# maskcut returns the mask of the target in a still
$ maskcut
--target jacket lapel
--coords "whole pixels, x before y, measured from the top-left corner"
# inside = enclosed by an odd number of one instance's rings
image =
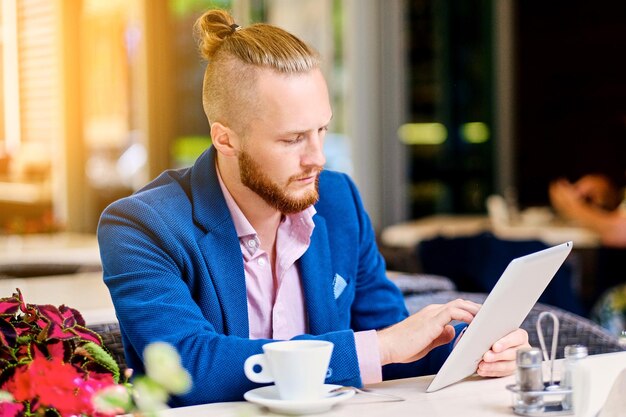
[[[198,242],[209,270],[209,274],[222,311],[224,324],[224,334],[249,337],[245,275],[239,240],[227,206],[220,188],[215,165],[215,151],[212,147],[199,157],[192,169],[191,186],[194,220],[206,233]],[[326,222],[319,214],[312,217],[315,224],[309,248],[301,258],[299,264],[308,318],[309,334],[321,334],[332,331],[337,320],[337,307],[333,292],[333,271]],[[202,286],[204,291],[212,291],[211,286]],[[211,293],[206,296],[200,299],[212,299]]]
[[[201,285],[201,291],[210,291],[214,289],[222,312],[224,325],[223,334],[249,338],[246,290],[246,286],[242,255],[236,231],[218,181],[215,163],[215,151],[213,146],[198,158],[192,169],[191,187],[194,221],[207,233],[197,241],[207,264],[212,285]],[[209,300],[215,296],[207,293],[206,297],[201,296],[199,302],[203,299]],[[215,306],[203,306],[208,309]]]
[[[315,225],[309,248],[300,259],[300,270],[308,318],[309,334],[322,334],[333,330],[333,327],[337,321],[337,307],[332,288],[333,273],[329,243],[325,220],[319,214],[313,217]]]

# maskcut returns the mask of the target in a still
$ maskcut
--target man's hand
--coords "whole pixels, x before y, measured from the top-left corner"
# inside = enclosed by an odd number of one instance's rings
[[[379,348],[382,365],[393,363],[408,363],[422,358],[431,350],[436,347],[450,342],[455,336],[454,328],[449,323],[454,320],[470,323],[478,311],[481,305],[470,301],[458,299],[445,304],[436,304],[430,305],[400,322],[388,328],[378,331]]]
[[[510,375],[515,372],[516,366],[516,353],[518,349],[530,347],[528,340],[528,335],[526,331],[522,329],[517,329],[494,343],[490,350],[485,353],[482,360],[478,366],[477,372],[480,376],[487,377],[498,377]]]
[[[580,197],[589,204],[605,210],[614,210],[619,204],[621,199],[618,190],[608,177],[597,174],[590,174],[582,177],[572,185]]]
[[[393,363],[405,363],[415,361],[423,357],[434,348],[452,341],[455,335],[453,326],[449,323],[454,320],[470,323],[482,305],[466,300],[458,299],[445,304],[436,304],[430,305],[400,322],[388,328],[378,331],[379,346],[382,365]],[[518,349],[529,347],[527,331],[519,328],[494,343],[490,350],[485,353],[476,373],[484,377],[498,377],[512,374],[516,368],[516,353]]]

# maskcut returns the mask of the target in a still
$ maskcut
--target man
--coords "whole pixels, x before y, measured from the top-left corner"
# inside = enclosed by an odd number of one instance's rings
[[[176,346],[195,384],[191,392],[174,400],[175,406],[242,399],[243,393],[256,386],[245,378],[242,365],[247,357],[262,351],[261,346],[272,339],[324,339],[335,344],[326,382],[358,386],[388,378],[437,372],[458,336],[450,320],[470,322],[481,306],[462,300],[428,307],[409,318],[399,291],[385,276],[385,264],[376,246],[372,227],[353,183],[343,174],[322,171],[325,160],[322,150],[324,137],[332,117],[327,88],[316,54],[298,38],[276,27],[260,24],[241,29],[224,11],[209,11],[196,22],[202,50],[208,61],[203,88],[204,106],[211,128],[212,146],[188,169],[165,172],[139,192],[108,207],[102,215],[98,233],[105,277],[118,315],[129,366],[142,370],[141,353],[147,344],[160,339]],[[477,372],[486,377],[513,373],[516,348],[527,345],[527,334],[519,329],[499,341],[485,355]]]

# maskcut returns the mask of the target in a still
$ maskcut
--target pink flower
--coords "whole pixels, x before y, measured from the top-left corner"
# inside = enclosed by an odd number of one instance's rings
[[[0,416],[7,417],[18,417],[24,410],[23,404],[18,403],[0,402]]]

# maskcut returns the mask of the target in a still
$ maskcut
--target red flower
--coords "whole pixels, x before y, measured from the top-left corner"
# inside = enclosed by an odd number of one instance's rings
[[[14,398],[18,401],[28,401],[33,397],[31,389],[31,385],[29,376],[27,371],[28,367],[25,365],[16,368],[14,373],[13,378],[9,379],[3,386],[2,389],[7,391],[13,394]]]
[[[36,353],[34,359],[29,364],[17,367],[14,375],[2,388],[12,393],[17,402],[28,401],[32,404],[37,404],[32,411],[36,411],[39,407],[56,409],[62,417],[80,414],[93,415],[92,398],[95,392],[114,383],[112,375],[93,373],[88,377],[77,367],[57,359],[48,360],[40,354]]]

